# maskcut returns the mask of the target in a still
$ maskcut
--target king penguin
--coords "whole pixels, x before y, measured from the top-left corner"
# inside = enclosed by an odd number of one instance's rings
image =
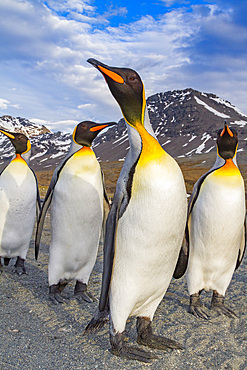
[[[40,210],[40,200],[37,180],[35,175],[28,165],[31,152],[31,145],[30,141],[24,134],[9,132],[1,128],[0,132],[7,136],[15,148],[15,156],[9,164],[4,169],[0,175],[0,204],[1,208],[0,217],[0,266],[2,256],[4,259],[4,264],[8,265],[11,258],[17,257],[15,265],[15,272],[20,275],[25,274],[26,270],[24,264],[29,247],[33,231],[37,211],[37,216]]]
[[[181,348],[180,344],[172,340],[153,334],[151,324],[155,312],[166,292],[176,267],[179,256],[186,224],[187,202],[184,180],[180,168],[174,159],[164,151],[154,135],[148,116],[143,83],[139,75],[133,69],[110,67],[94,59],[87,60],[102,73],[112,94],[119,104],[127,124],[130,148],[118,180],[112,206],[106,224],[102,285],[98,311],[85,329],[84,334],[91,334],[104,325],[110,310],[110,341],[113,354],[130,359],[134,359],[145,362],[150,362],[155,357],[153,353],[136,346],[131,346],[126,343],[125,328],[127,319],[132,316],[137,317],[137,342],[142,345],[163,350]],[[183,267],[183,274],[186,268],[186,262],[184,258]]]
[[[37,228],[35,244],[36,252],[36,258],[38,257],[41,235],[45,217],[48,208],[51,202],[51,240],[48,269],[49,297],[54,304],[62,303],[67,300],[60,294],[69,281],[75,279],[76,283],[74,291],[74,295],[79,301],[84,300],[91,303],[93,297],[87,291],[88,281],[96,260],[101,231],[103,226],[104,209],[103,198],[109,204],[105,190],[100,166],[94,152],[91,148],[92,142],[101,130],[117,123],[113,122],[99,124],[89,121],[83,121],[75,127],[72,137],[72,143],[68,155],[55,170],[43,204]]]
[[[246,243],[246,218],[244,182],[237,165],[236,156],[238,141],[238,136],[236,130],[228,127],[226,122],[224,127],[217,132],[217,156],[214,166],[198,180],[194,187],[189,203],[187,229],[187,235],[190,251],[188,267],[186,274],[188,289],[190,296],[190,312],[197,317],[208,319],[209,317],[200,300],[200,294],[203,290],[207,291],[212,290],[213,294],[211,304],[211,308],[230,317],[236,317],[235,313],[229,308],[224,305],[224,299],[226,291],[234,272],[239,266],[243,257]]]

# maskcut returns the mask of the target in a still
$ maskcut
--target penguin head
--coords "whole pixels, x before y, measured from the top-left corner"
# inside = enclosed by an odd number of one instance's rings
[[[1,132],[8,137],[15,148],[16,154],[23,154],[29,152],[31,148],[31,144],[29,139],[22,133],[14,133],[6,131],[7,130],[0,129],[0,133]]]
[[[124,68],[110,67],[92,58],[87,61],[100,71],[103,75],[107,83],[112,94],[117,101],[122,111],[124,117],[128,124],[135,127],[137,123],[138,123],[143,125],[144,119],[144,114],[146,103],[145,96],[145,92],[143,83],[140,77],[137,72],[133,70],[128,68]]]
[[[238,144],[238,135],[236,130],[234,129],[230,129],[225,121],[224,128],[219,130],[217,134],[217,147],[218,155],[225,160],[230,159],[234,157],[236,153]]]
[[[78,144],[84,146],[90,147],[92,144],[92,142],[99,132],[105,128],[116,124],[116,122],[110,122],[99,124],[89,121],[83,121],[76,126],[73,133],[73,141]]]

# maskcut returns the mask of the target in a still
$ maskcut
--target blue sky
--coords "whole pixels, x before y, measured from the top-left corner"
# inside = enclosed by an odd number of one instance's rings
[[[204,92],[211,92],[229,101],[247,114],[247,2],[243,0],[218,0],[210,1],[169,0],[117,1],[85,0],[0,0],[1,21],[0,26],[0,115],[10,115],[23,117],[46,125],[54,131],[72,131],[75,125],[82,120],[93,120],[97,122],[118,121],[121,117],[120,109],[108,90],[103,78],[86,60],[92,57],[112,66],[120,66],[133,68],[139,73],[144,82],[147,96],[160,92],[191,87]]]

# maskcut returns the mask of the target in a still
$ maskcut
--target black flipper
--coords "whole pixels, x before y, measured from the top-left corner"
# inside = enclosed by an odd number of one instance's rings
[[[39,217],[37,224],[37,227],[35,241],[35,257],[37,261],[39,251],[41,236],[44,223],[45,219],[46,213],[51,203],[55,186],[58,180],[61,171],[64,166],[74,153],[73,154],[65,158],[61,163],[55,170],[52,177],[50,184],[45,197]]]
[[[188,225],[186,225],[185,234],[177,263],[174,271],[173,276],[175,279],[178,279],[182,277],[186,271],[188,263],[189,255],[189,236]]]
[[[110,204],[107,194],[105,186],[104,177],[103,171],[101,170],[102,183],[103,187],[104,197],[105,200],[108,205],[109,207],[110,205]]]
[[[201,187],[207,176],[216,170],[218,170],[221,166],[219,167],[210,169],[209,171],[200,177],[194,186],[193,191],[191,195],[189,200],[188,209],[187,222],[192,211],[199,194]]]
[[[104,249],[104,257],[103,268],[102,283],[100,299],[99,304],[99,311],[101,312],[105,310],[107,306],[108,302],[109,289],[112,273],[114,256],[115,252],[115,244],[117,225],[119,217],[119,212],[123,197],[119,197],[118,201],[114,201],[113,203],[106,222],[106,231]]]
[[[36,261],[38,258],[39,248],[40,244],[41,236],[45,219],[46,213],[49,207],[51,202],[54,189],[57,180],[57,178],[55,182],[51,181],[51,182],[45,197],[41,211],[38,219],[36,232],[35,243],[35,255]]]
[[[246,248],[247,242],[247,225],[246,218],[245,218],[243,234],[242,242],[240,247],[237,261],[235,270],[237,270],[241,263],[243,259]]]
[[[115,243],[117,227],[117,223],[119,218],[119,212],[124,196],[122,195],[117,199],[115,197],[110,211],[106,223],[106,230],[104,247],[104,251],[103,272],[102,279],[101,292],[98,309],[94,316],[84,330],[83,335],[93,334],[102,328],[108,320],[109,312],[109,306],[108,301],[110,285],[112,274],[114,257],[115,253]]]

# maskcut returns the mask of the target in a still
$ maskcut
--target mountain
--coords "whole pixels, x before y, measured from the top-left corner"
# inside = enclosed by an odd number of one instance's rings
[[[237,129],[239,136],[239,152],[246,152],[247,136],[247,116],[229,102],[222,99],[213,94],[200,92],[192,89],[170,91],[153,95],[147,99],[147,105],[152,126],[163,148],[171,155],[178,158],[188,157],[197,154],[215,153],[215,142],[217,131],[222,128],[225,120],[233,127]],[[69,149],[72,135],[59,132],[52,133],[44,126],[38,125],[19,117],[15,118],[3,115],[0,119],[0,124],[11,131],[22,131],[30,136],[32,147],[31,166],[36,170],[53,169],[64,157]],[[103,161],[123,161],[127,153],[129,146],[127,131],[124,119],[121,119],[118,124],[102,132],[94,141],[93,147],[98,158]],[[0,135],[0,168],[14,153],[11,143],[4,135]]]
[[[43,125],[39,125],[31,122],[25,118],[17,117],[16,118],[11,116],[6,115],[1,117],[0,118],[0,125],[1,125],[5,128],[10,131],[17,131],[22,133],[30,137],[33,137],[41,135],[47,133],[51,133],[51,131]]]
[[[213,94],[207,94],[191,89],[170,91],[153,95],[147,99],[147,107],[149,112],[149,116],[155,133],[164,149],[174,157],[187,157],[196,154],[207,154],[214,150],[217,131],[222,128],[225,120],[230,124],[230,126],[237,129],[239,137],[239,151],[246,151],[247,129],[247,116],[229,102],[222,99]],[[105,153],[111,153],[111,160],[123,160],[129,147],[126,127],[123,118],[118,124],[117,128],[112,127],[105,133],[95,139],[94,143],[95,151],[100,158],[104,157]]]

